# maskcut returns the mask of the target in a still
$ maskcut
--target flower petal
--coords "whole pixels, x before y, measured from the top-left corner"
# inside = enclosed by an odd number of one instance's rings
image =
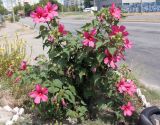
[[[35,100],[33,101],[37,104],[39,104],[41,99],[40,96],[36,96]]]

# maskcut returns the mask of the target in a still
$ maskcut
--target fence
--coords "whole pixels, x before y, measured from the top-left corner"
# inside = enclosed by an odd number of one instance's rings
[[[142,6],[142,12],[160,12],[160,2],[154,2],[150,3],[143,3]],[[122,5],[122,9],[126,12],[141,12],[141,3],[134,3],[132,4],[124,4]]]

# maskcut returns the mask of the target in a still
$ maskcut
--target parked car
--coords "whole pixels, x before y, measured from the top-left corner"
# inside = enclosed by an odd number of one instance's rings
[[[90,8],[86,8],[82,11],[85,12],[91,12],[92,9]]]

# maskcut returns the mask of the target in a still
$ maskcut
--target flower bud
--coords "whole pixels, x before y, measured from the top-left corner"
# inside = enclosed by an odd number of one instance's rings
[[[94,73],[96,73],[97,68],[95,67],[94,67],[90,70]]]
[[[67,107],[67,105],[64,99],[62,97],[61,102],[63,106],[63,107]]]
[[[57,96],[54,96],[51,101],[52,101],[52,102],[54,105],[57,101]]]

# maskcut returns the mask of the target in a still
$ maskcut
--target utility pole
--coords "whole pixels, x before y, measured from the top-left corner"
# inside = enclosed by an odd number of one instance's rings
[[[12,13],[13,21],[14,23],[15,21],[15,13],[14,12],[13,1],[11,0]]]
[[[140,2],[141,6],[141,15],[143,13],[143,9],[142,11],[143,7],[143,0],[141,0],[141,4]]]
[[[94,8],[96,5],[96,1],[94,0]]]
[[[81,10],[81,0],[78,0],[79,8],[79,13]]]

